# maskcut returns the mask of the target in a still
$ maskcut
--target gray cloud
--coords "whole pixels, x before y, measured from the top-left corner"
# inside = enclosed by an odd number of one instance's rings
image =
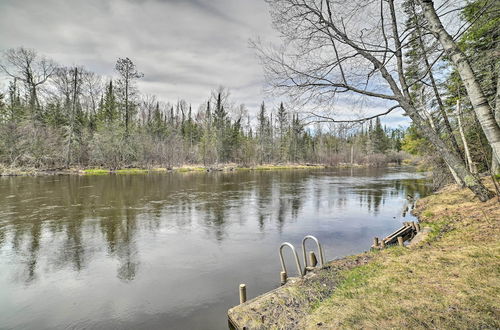
[[[262,92],[263,77],[261,68],[252,50],[248,48],[248,39],[260,36],[273,36],[272,26],[265,1],[231,0],[168,0],[114,0],[110,1],[90,0],[86,1],[66,0],[1,0],[0,5],[0,30],[9,32],[0,34],[1,49],[22,46],[33,48],[64,65],[81,64],[96,72],[112,76],[114,63],[118,57],[131,57],[145,76],[139,86],[144,93],[156,93],[161,99],[174,101],[182,97],[195,105],[204,101],[213,89],[220,85],[230,88],[235,101],[258,105],[265,97]]]

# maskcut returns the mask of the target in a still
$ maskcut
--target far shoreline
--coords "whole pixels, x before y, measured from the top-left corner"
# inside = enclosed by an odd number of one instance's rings
[[[42,169],[30,168],[2,167],[0,164],[0,177],[33,176],[48,176],[71,175],[85,176],[108,175],[121,175],[144,174],[167,173],[199,173],[222,172],[261,171],[298,170],[323,169],[332,168],[336,169],[349,168],[390,168],[401,167],[416,168],[411,164],[403,164],[389,163],[383,166],[370,164],[358,164],[342,163],[334,165],[314,164],[307,163],[303,164],[267,164],[251,166],[246,166],[234,164],[224,164],[207,166],[199,165],[186,165],[174,167],[153,167],[149,168],[139,167],[125,167],[116,169],[112,169],[101,167],[89,167],[49,168]]]

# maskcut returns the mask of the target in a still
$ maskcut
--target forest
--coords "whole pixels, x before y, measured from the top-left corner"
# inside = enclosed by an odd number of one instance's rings
[[[288,163],[316,163],[335,165],[344,162],[380,166],[390,162],[400,162],[405,157],[400,148],[404,130],[383,128],[379,117],[359,127],[317,124],[305,125],[300,113],[288,111],[282,102],[277,109],[268,109],[264,103],[254,112],[258,115],[251,116],[243,104],[235,106],[227,89],[222,87],[212,92],[205,104],[194,110],[185,99],[172,103],[159,101],[156,96],[141,94],[136,85],[143,76],[129,58],[118,59],[115,68],[117,77],[105,78],[82,67],[63,67],[40,55],[35,50],[22,48],[6,50],[3,68],[9,77],[8,90],[1,96],[0,111],[0,160],[6,166],[19,167],[52,168],[101,166],[113,169],[124,167],[170,167],[188,164],[202,164],[206,166],[229,163],[244,165]]]

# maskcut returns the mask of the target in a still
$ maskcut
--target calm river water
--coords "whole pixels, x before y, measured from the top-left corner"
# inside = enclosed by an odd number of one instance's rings
[[[278,249],[281,242],[290,241],[298,249],[305,234],[312,234],[319,238],[328,260],[368,250],[374,237],[387,235],[411,216],[401,217],[406,197],[422,195],[427,191],[423,175],[400,169],[331,169],[325,170],[263,171],[226,173],[202,173],[131,175],[30,177],[0,178],[0,329],[94,329],[227,329],[226,310],[238,302],[238,285],[246,282],[248,298],[253,297],[278,286],[280,268]],[[290,271],[295,271],[291,258],[288,262]]]

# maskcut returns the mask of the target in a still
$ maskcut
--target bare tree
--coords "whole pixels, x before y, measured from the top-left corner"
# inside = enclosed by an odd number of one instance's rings
[[[58,68],[53,80],[55,87],[62,97],[64,101],[64,109],[66,113],[66,165],[68,168],[72,161],[72,155],[75,142],[79,142],[81,130],[79,121],[81,120],[81,116],[79,114],[80,98],[82,91],[82,73],[84,70],[76,66],[74,67],[62,67]]]
[[[80,69],[80,73],[82,81],[82,102],[85,107],[86,112],[93,116],[97,115],[97,111],[99,99],[103,92],[103,82],[101,77],[95,73],[84,69]]]
[[[297,99],[304,100],[310,104],[327,105],[336,98],[347,97],[362,97],[373,102],[385,101],[389,109],[375,116],[382,116],[400,107],[410,117],[416,126],[431,142],[445,161],[456,173],[459,178],[484,202],[494,196],[482,183],[478,177],[467,169],[463,161],[442,139],[417,109],[411,96],[404,69],[403,50],[411,34],[404,26],[400,16],[401,8],[397,8],[394,0],[351,1],[317,0],[268,0],[275,26],[284,38],[284,46],[280,48],[266,48],[257,42],[255,45],[260,55],[269,81],[275,90],[281,90]],[[335,118],[312,112],[321,121],[335,121]]]
[[[159,102],[156,97],[157,96],[148,94],[143,96],[142,95],[141,100],[139,106],[139,119],[143,126],[144,125],[149,125],[153,116],[155,109],[159,109]]]
[[[7,75],[24,83],[26,87],[29,96],[28,101],[31,112],[33,117],[39,118],[41,114],[38,93],[39,86],[45,83],[55,72],[57,67],[55,63],[47,58],[38,56],[35,50],[21,47],[13,49],[8,49],[4,54],[5,63],[0,63],[0,67]]]
[[[135,94],[134,80],[144,76],[142,72],[137,71],[136,66],[128,57],[125,58],[119,58],[116,63],[115,68],[121,76],[121,80],[120,81],[122,85],[124,97],[125,117],[125,130],[127,136],[128,134],[130,118],[130,97]]]

